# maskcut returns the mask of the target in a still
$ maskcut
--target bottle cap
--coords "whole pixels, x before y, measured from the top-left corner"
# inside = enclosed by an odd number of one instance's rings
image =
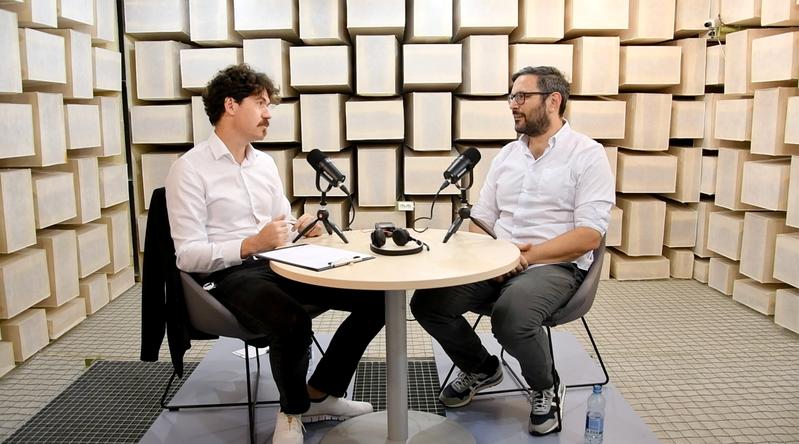
[[[593,393],[601,393],[602,391],[602,386],[597,384],[593,386]]]

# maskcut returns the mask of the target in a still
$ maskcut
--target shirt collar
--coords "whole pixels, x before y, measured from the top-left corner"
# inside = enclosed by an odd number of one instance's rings
[[[571,131],[570,126],[568,122],[565,118],[562,118],[563,124],[561,128],[554,134],[548,139],[547,147],[544,151],[541,157],[543,157],[548,152],[555,147],[558,141],[564,138],[569,131]],[[531,156],[533,155],[529,152],[528,143],[529,136],[522,134],[518,139],[523,145],[525,151]]]
[[[214,131],[212,131],[208,141],[215,160],[219,160],[221,158],[226,156],[230,159],[235,162],[235,160],[227,147]],[[245,150],[245,158],[242,166],[246,165],[254,159],[254,149],[251,144],[248,144]]]

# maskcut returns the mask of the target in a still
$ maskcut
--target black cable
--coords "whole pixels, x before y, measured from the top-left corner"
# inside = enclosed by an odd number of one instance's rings
[[[448,182],[445,182],[434,195],[433,200],[430,211],[430,217],[421,216],[413,220],[411,226],[412,230],[418,233],[422,233],[426,231],[430,228],[429,225],[422,230],[418,230],[415,226],[417,221],[424,220],[428,220],[432,221],[434,207],[438,196],[439,196],[440,192],[444,190],[449,184]]]
[[[349,210],[350,216],[349,221],[346,228],[345,227],[345,231],[351,231],[351,227],[354,221],[356,216],[356,212],[353,198],[351,193],[348,193],[347,196],[348,199],[350,204],[350,212]]]

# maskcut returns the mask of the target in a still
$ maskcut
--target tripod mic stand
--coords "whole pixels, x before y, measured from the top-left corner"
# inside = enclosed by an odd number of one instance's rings
[[[317,223],[321,222],[329,235],[335,232],[344,243],[348,243],[348,241],[339,227],[329,219],[329,212],[326,207],[327,203],[326,196],[327,192],[331,190],[334,184],[329,183],[323,191],[320,183],[320,172],[317,170],[316,177],[316,186],[321,195],[320,203],[321,207],[317,212],[316,219],[308,225],[294,238],[293,242],[296,242],[311,230]]]
[[[493,230],[483,222],[471,216],[470,212],[471,207],[466,196],[467,190],[472,187],[473,179],[473,175],[471,169],[468,173],[468,182],[465,177],[456,185],[461,192],[460,199],[461,205],[458,211],[458,215],[449,228],[442,242],[446,244],[449,239],[460,227],[464,220],[468,219],[479,228],[492,237],[492,238],[497,239],[497,237]]]

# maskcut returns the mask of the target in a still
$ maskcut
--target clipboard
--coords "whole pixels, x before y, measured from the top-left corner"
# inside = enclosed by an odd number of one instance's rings
[[[315,271],[322,271],[338,267],[368,260],[374,259],[376,257],[369,254],[356,252],[348,250],[310,244],[297,244],[257,254],[259,257]]]

